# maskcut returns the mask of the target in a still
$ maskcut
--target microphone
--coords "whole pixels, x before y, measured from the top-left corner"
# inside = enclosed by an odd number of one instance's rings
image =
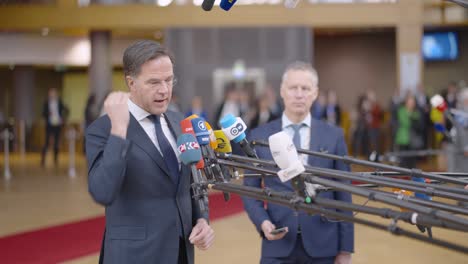
[[[217,148],[214,150],[217,152],[227,154],[228,156],[232,154],[232,148],[230,143],[226,136],[222,131],[223,130],[216,130],[215,129],[214,134],[216,137],[217,144]],[[229,182],[232,178],[232,174],[237,180],[239,177],[239,173],[236,167],[229,168],[225,166],[220,166],[222,169],[224,173],[223,174],[228,176],[229,178]],[[233,170],[231,174],[229,170]]]
[[[290,180],[293,188],[299,196],[305,197],[305,203],[311,203],[311,197],[316,197],[318,189],[323,189],[323,186],[317,184],[313,184],[305,182],[303,177],[296,177],[305,171],[305,168],[299,156],[292,140],[283,130],[281,132],[274,134],[269,137],[269,141],[270,151],[275,162],[281,170],[277,173],[281,181],[284,182]]]
[[[237,0],[222,0],[220,4],[220,6],[223,10],[228,11],[229,11],[231,7],[235,4]]]
[[[186,134],[190,134],[194,136],[195,136],[195,133],[194,133],[192,124],[190,120],[191,119],[186,118],[181,121],[180,124],[182,132],[182,133]],[[204,169],[205,166],[204,161],[203,159],[200,159],[197,164],[196,167],[200,170]]]
[[[215,2],[215,0],[204,0],[202,4],[202,6],[203,10],[208,11],[210,11],[212,9]]]
[[[190,134],[182,134],[178,137],[177,142],[179,157],[183,164],[191,167],[193,181],[192,188],[194,194],[193,197],[198,203],[199,208],[202,215],[208,212],[208,199],[207,195],[206,188],[203,184],[197,169],[196,165],[202,158],[200,147],[194,136]]]
[[[294,144],[289,136],[283,131],[274,134],[269,137],[269,141],[270,151],[275,162],[281,170],[277,173],[282,183],[292,179],[301,173],[305,171],[305,168],[300,160]]]
[[[186,118],[181,121],[180,120],[180,125],[182,132],[182,133],[187,134],[191,134],[195,136],[195,132],[194,134],[192,123],[191,120]]]
[[[215,150],[216,148],[217,150],[218,144],[217,139],[211,126],[208,122],[205,121],[205,125],[209,133],[210,143],[211,148]]]
[[[199,116],[195,114],[193,114],[185,118],[186,119],[190,120],[196,118],[200,117]]]
[[[222,182],[227,182],[221,169],[219,164],[215,164],[211,161],[216,159],[216,156],[212,148],[207,146],[210,144],[210,140],[209,133],[205,124],[206,122],[204,119],[199,117],[200,118],[195,118],[191,120],[192,126],[193,126],[193,130],[195,134],[199,144],[201,145],[202,154],[208,162],[207,163],[208,173],[212,173],[211,174],[217,181]],[[230,194],[225,192],[224,195],[225,201],[228,201],[230,198]]]
[[[202,147],[202,152],[204,147],[210,143],[209,133],[205,124],[206,123],[204,119],[199,117],[190,120],[191,123],[196,137],[198,142]]]
[[[242,149],[247,156],[253,158],[258,158],[257,154],[251,147],[249,143],[246,138],[245,132],[247,128],[246,124],[243,121],[240,117],[235,118],[232,114],[228,114],[220,120],[220,124],[222,128],[222,130],[229,140],[236,142],[234,143],[239,143]]]
[[[217,148],[215,149],[217,152],[226,153],[232,153],[232,148],[228,138],[226,136],[222,130],[215,130],[214,133],[215,136],[217,141]]]

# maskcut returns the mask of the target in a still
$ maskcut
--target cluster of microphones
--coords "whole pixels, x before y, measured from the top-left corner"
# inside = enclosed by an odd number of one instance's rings
[[[259,140],[248,141],[246,135],[247,127],[241,118],[228,114],[220,120],[221,130],[214,130],[206,120],[194,115],[181,121],[182,134],[177,138],[177,142],[180,160],[186,165],[191,167],[193,197],[202,213],[207,214],[209,210],[208,190],[212,189],[224,192],[225,201],[229,201],[231,193],[246,197],[283,205],[296,210],[301,210],[313,215],[318,214],[325,217],[365,225],[461,252],[468,253],[468,247],[433,237],[431,227],[444,228],[468,233],[468,208],[459,205],[468,202],[468,190],[463,188],[468,182],[467,174],[453,174],[426,172],[416,169],[409,169],[327,153],[296,148],[292,140],[284,131],[271,135],[267,141]],[[310,166],[303,164],[299,154],[303,154],[340,161],[349,164],[356,164],[376,168],[374,172],[350,172]],[[245,186],[234,180],[243,177],[276,177],[285,184],[291,184],[293,191],[289,192]],[[390,207],[386,208],[345,202],[326,198],[321,192],[339,191],[347,192]],[[392,220],[389,226],[362,218],[356,217],[357,213],[375,215]],[[260,159],[255,152],[256,147],[268,147],[274,160]],[[404,222],[418,227],[421,232],[427,231],[428,236],[399,227],[399,222]],[[410,176],[426,179],[421,182],[405,180],[401,176]],[[424,194],[431,197],[439,197],[444,199],[423,199],[413,194]],[[240,153],[233,152],[232,143],[237,145]],[[453,201],[447,203],[445,198]],[[395,211],[394,206],[401,209]]]
[[[233,6],[236,2],[238,0],[221,0],[220,4],[220,8],[226,11],[229,11]],[[204,0],[202,3],[202,9],[206,11],[211,11],[215,3],[215,0]],[[287,8],[295,8],[299,2],[299,0],[285,0],[284,5]]]

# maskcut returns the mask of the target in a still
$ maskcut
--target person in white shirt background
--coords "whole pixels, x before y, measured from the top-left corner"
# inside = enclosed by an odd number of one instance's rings
[[[41,166],[44,167],[45,166],[46,156],[51,136],[54,142],[53,148],[54,152],[54,164],[57,165],[58,163],[58,158],[59,144],[61,129],[64,123],[67,109],[60,98],[58,92],[56,88],[51,88],[48,92],[48,99],[44,102],[42,115],[45,120],[46,124],[45,131],[45,141],[44,145],[42,149],[41,158]]]

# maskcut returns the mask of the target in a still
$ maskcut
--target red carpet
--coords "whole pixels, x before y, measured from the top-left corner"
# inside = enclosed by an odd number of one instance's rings
[[[100,250],[102,235],[105,222],[104,216],[91,219],[85,220],[28,232],[22,233],[0,238],[0,263],[11,264],[52,264],[69,260],[96,253]],[[236,195],[231,195],[231,201],[225,202],[222,193],[215,193],[209,195],[210,209],[210,219],[215,220],[241,212],[243,207],[240,197]]]

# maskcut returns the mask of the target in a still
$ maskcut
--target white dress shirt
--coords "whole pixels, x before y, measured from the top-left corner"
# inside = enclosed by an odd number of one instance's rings
[[[305,124],[300,128],[299,132],[301,140],[300,142],[302,150],[303,149],[309,149],[310,144],[311,126],[311,115],[309,112],[308,115],[299,123],[297,124]],[[294,124],[283,112],[282,117],[282,130],[287,133],[290,138],[293,139],[294,134],[294,130],[290,125]],[[304,154],[300,154],[299,156],[300,156],[303,162],[303,164],[307,164],[308,155]]]
[[[155,130],[155,126],[153,122],[150,118],[151,114],[140,107],[133,102],[129,98],[128,103],[128,107],[130,112],[135,118],[139,123],[163,157],[164,157],[164,153],[162,153],[158,142],[157,137]],[[177,158],[180,168],[180,162],[176,140],[171,132],[168,124],[165,118],[161,115],[160,121],[162,129],[164,134],[168,140]]]
[[[62,121],[60,117],[59,110],[59,105],[58,100],[54,99],[50,99],[49,102],[49,112],[50,110],[49,120],[50,124],[56,126],[61,125]]]

